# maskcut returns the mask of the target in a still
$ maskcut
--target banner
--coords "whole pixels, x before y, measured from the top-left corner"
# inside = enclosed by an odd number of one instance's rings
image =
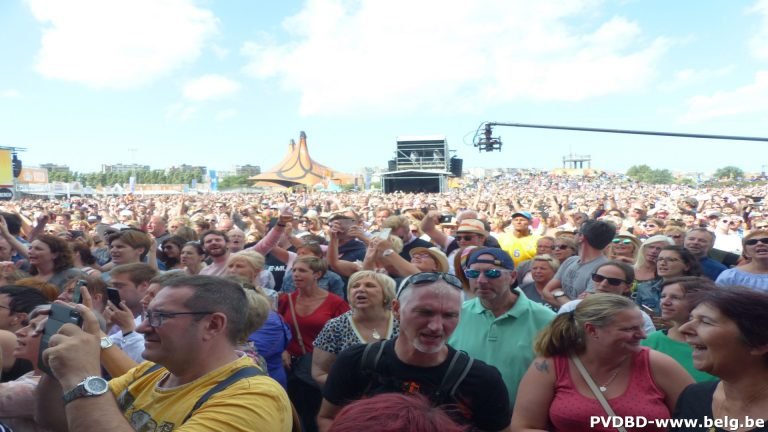
[[[12,154],[10,150],[0,150],[0,186],[13,186],[12,158]]]
[[[46,184],[49,182],[47,169],[32,167],[23,167],[18,179],[19,183],[24,184]]]

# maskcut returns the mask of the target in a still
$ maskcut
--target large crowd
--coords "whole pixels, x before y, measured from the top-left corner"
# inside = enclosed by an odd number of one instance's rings
[[[640,184],[620,175],[572,177],[540,172],[520,172],[485,178],[465,178],[445,193],[318,192],[309,190],[169,196],[119,195],[6,201],[0,207],[0,430],[300,431],[607,430],[768,430],[768,246],[768,189],[765,185],[716,187]]]

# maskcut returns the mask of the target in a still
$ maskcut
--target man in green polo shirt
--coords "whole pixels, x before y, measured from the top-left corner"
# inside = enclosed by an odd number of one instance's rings
[[[507,252],[497,248],[483,248],[475,251],[470,255],[465,272],[470,281],[470,287],[476,298],[464,302],[458,327],[449,340],[449,344],[457,349],[466,351],[469,355],[495,367],[500,371],[509,393],[511,406],[513,407],[519,383],[535,356],[532,348],[534,339],[540,330],[548,324],[555,316],[554,312],[542,305],[531,301],[518,289],[511,288],[516,276],[513,261]]]

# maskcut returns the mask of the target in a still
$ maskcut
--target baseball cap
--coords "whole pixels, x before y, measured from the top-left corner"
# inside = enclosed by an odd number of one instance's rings
[[[520,211],[522,212],[516,212],[512,214],[511,218],[515,218],[516,217],[521,216],[529,220],[530,222],[532,219],[532,215],[528,212]]]
[[[508,253],[501,249],[497,248],[479,248],[481,249],[474,250],[467,261],[466,267],[468,267],[475,263],[483,263],[492,264],[510,270],[514,270],[514,263]],[[478,258],[482,255],[490,255],[494,257],[494,259]]]

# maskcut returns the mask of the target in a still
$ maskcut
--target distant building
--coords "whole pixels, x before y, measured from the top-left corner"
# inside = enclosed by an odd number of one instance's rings
[[[176,171],[184,173],[189,173],[189,172],[201,175],[202,176],[206,174],[207,170],[205,166],[194,166],[183,164],[177,167],[175,166],[168,169],[167,172],[170,173]]]
[[[117,164],[113,165],[101,164],[101,173],[130,173],[138,171],[150,171],[150,165],[130,164]]]
[[[49,174],[54,173],[66,173],[70,172],[70,168],[66,165],[61,165],[49,163],[45,164],[41,164],[40,167],[41,169],[45,169],[47,170]]]
[[[240,176],[248,176],[248,177],[257,175],[261,174],[261,170],[260,166],[256,166],[248,164],[249,165],[239,165],[235,166],[235,175]]]

